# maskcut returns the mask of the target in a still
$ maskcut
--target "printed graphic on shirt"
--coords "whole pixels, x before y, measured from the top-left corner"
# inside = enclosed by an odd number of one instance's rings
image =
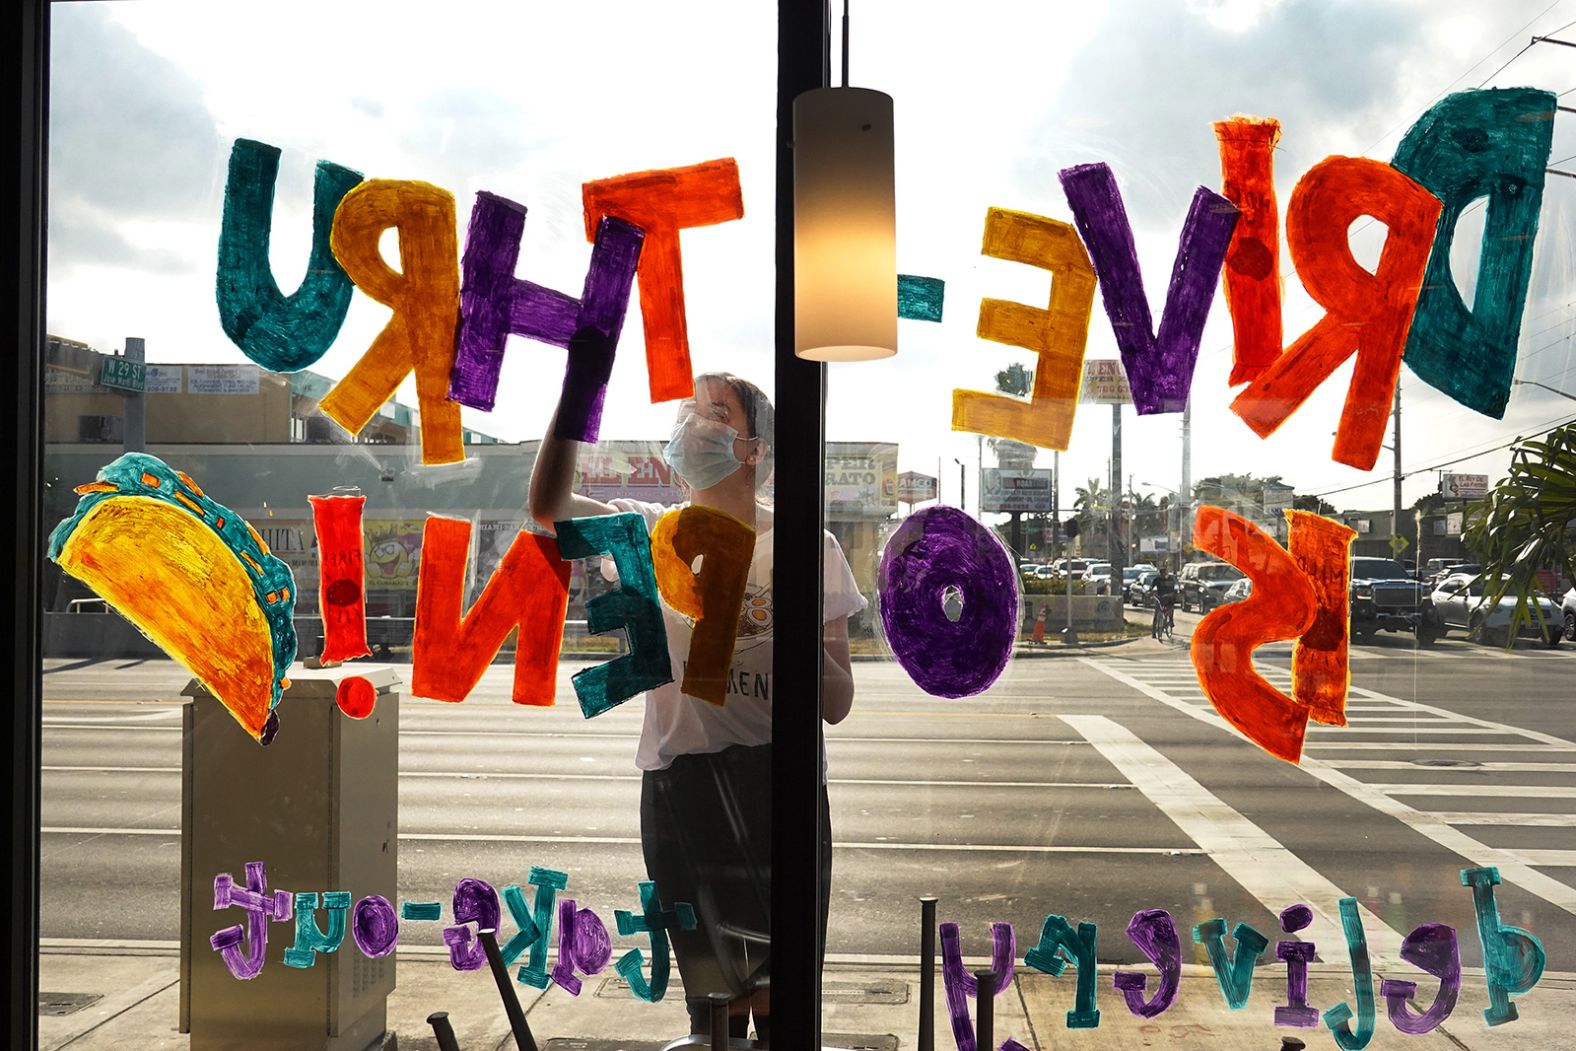
[[[737,636],[740,642],[755,641],[762,636],[770,636],[773,622],[772,590],[770,584],[760,585],[751,584],[747,586],[741,610]]]

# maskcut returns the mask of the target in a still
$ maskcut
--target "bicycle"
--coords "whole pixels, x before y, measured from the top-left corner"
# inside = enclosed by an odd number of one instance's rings
[[[1174,619],[1174,606],[1163,602],[1156,598],[1151,598],[1154,608],[1151,631],[1152,637],[1157,640],[1168,640],[1173,637]]]

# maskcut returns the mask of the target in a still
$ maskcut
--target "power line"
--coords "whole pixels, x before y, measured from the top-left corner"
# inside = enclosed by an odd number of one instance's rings
[[[1501,444],[1460,455],[1428,466],[1403,471],[1400,476],[1404,479],[1419,474],[1423,474],[1508,448],[1526,439],[1524,434]],[[1321,498],[1375,485],[1393,483],[1393,475],[1333,489],[1306,494],[1314,497]],[[1533,433],[1539,434],[1576,421],[1576,415],[1570,415],[1539,426]]]
[[[1512,42],[1560,4],[1561,0],[1556,0],[1512,33],[1430,99],[1426,105],[1390,128],[1377,140],[1362,152],[1366,154],[1382,143],[1399,128],[1413,120],[1435,102],[1449,93],[1451,89],[1466,79],[1472,72],[1491,59],[1493,55]],[[1482,87],[1533,46],[1530,42],[1514,55],[1478,86]],[[1550,32],[1555,33],[1576,24],[1572,22]]]

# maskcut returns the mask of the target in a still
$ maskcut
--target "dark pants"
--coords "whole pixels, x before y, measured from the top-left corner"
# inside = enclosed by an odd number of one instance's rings
[[[744,1036],[753,1005],[758,1035],[769,1040],[769,1007],[766,1002],[770,973],[772,749],[768,745],[727,747],[720,752],[679,756],[668,769],[644,773],[641,803],[642,846],[647,870],[665,907],[681,901],[692,904],[698,921],[695,931],[671,930],[670,937],[685,991],[693,1032],[709,1031],[708,993],[725,991],[733,1000],[732,1024],[735,1036]],[[831,837],[825,785],[819,791],[822,837],[820,944],[824,955],[831,870]]]

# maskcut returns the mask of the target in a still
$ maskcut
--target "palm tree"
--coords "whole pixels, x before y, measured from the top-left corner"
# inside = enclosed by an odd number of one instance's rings
[[[1096,477],[1090,479],[1087,486],[1077,488],[1074,506],[1077,509],[1082,551],[1105,552],[1109,543],[1095,540],[1097,535],[1109,538],[1109,513],[1111,509],[1110,490]]]
[[[1130,523],[1133,537],[1152,536],[1166,532],[1166,510],[1159,505],[1152,494],[1130,490],[1125,498],[1126,518]]]
[[[1508,476],[1490,491],[1486,499],[1468,506],[1464,539],[1470,548],[1480,553],[1487,602],[1494,604],[1513,591],[1516,603],[1507,635],[1512,640],[1521,625],[1531,621],[1530,603],[1541,593],[1538,570],[1552,567],[1561,570],[1567,578],[1576,578],[1576,424],[1567,424],[1539,438],[1516,443]]]

